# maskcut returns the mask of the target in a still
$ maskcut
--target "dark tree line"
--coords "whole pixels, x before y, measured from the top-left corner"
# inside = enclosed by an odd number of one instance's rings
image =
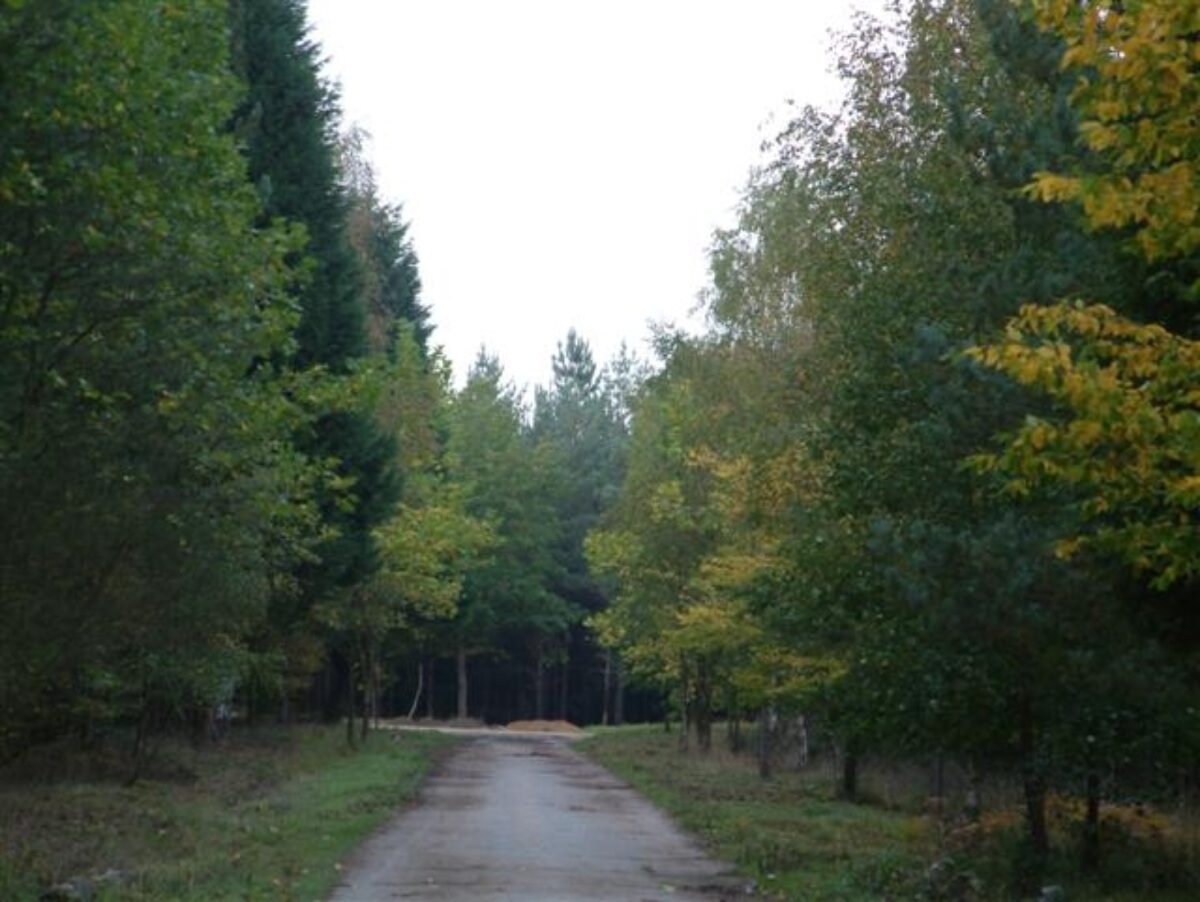
[[[6,4],[0,12],[4,96],[1,129],[0,357],[3,379],[0,479],[4,487],[0,590],[3,624],[3,753],[16,754],[34,741],[74,731],[87,743],[105,726],[135,724],[139,739],[160,725],[203,720],[238,697],[252,712],[305,699],[310,681],[350,686],[344,636],[314,612],[339,605],[380,567],[373,530],[391,515],[405,480],[394,436],[363,400],[386,375],[370,361],[392,355],[404,330],[428,372],[428,314],[420,302],[416,262],[400,212],[348,177],[339,155],[337,97],[319,75],[319,51],[308,36],[303,3],[252,0],[230,4]],[[330,714],[339,709],[326,691],[313,700]]]
[[[188,724],[199,738],[230,713],[253,721],[348,717],[351,738],[375,716],[428,709],[442,715],[610,717],[620,668],[591,641],[582,619],[606,603],[583,562],[582,538],[616,494],[627,436],[623,400],[636,367],[628,357],[601,372],[584,341],[571,333],[555,359],[555,379],[530,408],[485,355],[456,392],[420,295],[418,264],[401,209],[379,197],[362,132],[345,129],[300,0],[79,4],[53,1],[0,6],[0,484],[5,489],[0,525],[0,753],[6,758],[73,733],[86,748],[109,737],[130,737],[139,764],[151,735]]]

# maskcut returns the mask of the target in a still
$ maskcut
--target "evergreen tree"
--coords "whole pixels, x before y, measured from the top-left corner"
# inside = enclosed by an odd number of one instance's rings
[[[368,339],[372,353],[392,353],[399,328],[408,328],[422,354],[429,354],[428,341],[433,329],[428,308],[421,301],[418,262],[400,206],[385,203],[379,196],[373,170],[366,158],[367,133],[353,127],[343,136],[341,144],[341,167],[350,197],[348,237],[357,255],[363,279],[362,297],[366,306]]]
[[[319,49],[309,36],[303,0],[235,0],[232,9],[235,60],[248,88],[234,126],[244,140],[250,172],[268,216],[283,217],[304,227],[308,240],[304,254],[293,261],[302,277],[297,295],[300,317],[292,365],[298,368],[321,367],[336,375],[347,375],[368,350],[361,270],[347,235],[348,197],[338,166],[338,107],[335,92],[321,79]],[[333,474],[321,491],[320,512],[328,537],[316,548],[316,559],[299,569],[300,606],[288,601],[277,605],[274,614],[278,642],[304,628],[305,613],[314,603],[343,603],[353,589],[371,576],[379,564],[371,531],[391,516],[399,491],[393,438],[380,430],[369,413],[348,406],[323,416],[297,440],[308,455],[326,462]],[[347,682],[345,654],[335,656],[339,681]],[[336,699],[328,698],[325,709],[331,714]]]
[[[552,358],[553,380],[547,389],[537,389],[532,432],[548,468],[542,479],[554,513],[556,527],[553,546],[559,577],[551,589],[579,614],[596,613],[608,603],[605,594],[590,573],[584,553],[584,540],[616,497],[619,488],[625,448],[625,430],[587,342],[571,330]],[[589,635],[574,625],[561,636],[538,637],[534,679],[543,680],[544,645],[548,640],[559,646],[559,716],[569,720],[574,714],[568,710],[573,658],[581,658],[583,666],[574,668],[577,676],[585,674],[596,654]],[[537,695],[545,709],[545,691],[540,686]]]
[[[351,361],[366,352],[365,312],[359,298],[360,274],[345,232],[348,204],[337,165],[337,136],[339,109],[336,94],[320,76],[320,47],[309,37],[304,0],[233,0],[231,16],[236,68],[246,84],[246,94],[233,125],[243,141],[251,180],[257,185],[266,218],[281,217],[304,226],[308,239],[303,267],[305,276],[298,297],[301,314],[295,359],[297,366],[322,365],[336,372],[345,372]]]
[[[451,479],[464,487],[467,513],[493,527],[496,545],[466,572],[458,614],[449,633],[458,660],[459,714],[465,716],[469,703],[466,678],[468,655],[495,649],[504,638],[558,636],[575,617],[573,608],[551,590],[559,578],[559,566],[553,553],[556,525],[547,479],[551,474],[543,455],[527,440],[520,396],[505,379],[499,360],[481,351],[451,409],[448,458]]]

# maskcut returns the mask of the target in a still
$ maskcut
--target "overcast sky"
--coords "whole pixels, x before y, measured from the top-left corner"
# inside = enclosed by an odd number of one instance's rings
[[[310,0],[310,21],[328,59],[327,74],[340,83],[345,120],[363,126],[373,137],[370,155],[386,199],[403,202],[421,265],[424,295],[436,325],[434,342],[444,346],[460,379],[482,344],[498,355],[517,384],[545,383],[556,343],[574,326],[604,360],[625,340],[642,353],[650,319],[685,323],[706,280],[706,251],[713,229],[733,223],[733,205],[764,140],[786,116],[784,102],[829,104],[841,90],[829,70],[829,29],[845,27],[854,8],[878,8],[881,0],[689,0]]]

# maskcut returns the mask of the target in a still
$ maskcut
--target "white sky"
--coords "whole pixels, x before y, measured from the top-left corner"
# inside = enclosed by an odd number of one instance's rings
[[[845,27],[854,8],[878,9],[883,0],[600,0],[309,0],[310,22],[328,60],[327,74],[341,84],[344,116],[374,136],[370,154],[385,198],[403,203],[420,260],[424,302],[432,308],[436,343],[445,346],[460,381],[482,343],[498,356],[517,384],[546,383],[555,346],[573,325],[606,360],[625,339],[641,354],[651,319],[685,324],[707,277],[706,251],[713,229],[732,224],[734,206],[774,114],[784,122],[783,102],[829,103],[841,90],[829,71],[828,29]]]

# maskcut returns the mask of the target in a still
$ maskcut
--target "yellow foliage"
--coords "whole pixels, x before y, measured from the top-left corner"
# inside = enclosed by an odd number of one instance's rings
[[[1030,190],[1045,201],[1079,201],[1095,227],[1135,227],[1138,247],[1151,260],[1186,255],[1200,247],[1200,171],[1196,170],[1200,152],[1200,82],[1191,71],[1200,57],[1193,35],[1200,31],[1200,0],[1141,0],[1137,4],[1105,0],[1084,4],[1047,0],[1034,0],[1035,16],[1040,26],[1061,36],[1067,44],[1061,67],[1081,73],[1073,99],[1082,116],[1081,134],[1090,148],[1101,155],[1110,167],[1107,172],[1090,176],[1038,173]]]
[[[497,540],[492,525],[466,513],[462,506],[462,499],[444,486],[433,502],[422,506],[403,505],[393,518],[374,531],[381,559],[380,571],[365,591],[378,603],[380,616],[395,626],[402,626],[413,620],[447,619],[455,615],[464,576],[471,562],[494,546]]]
[[[828,687],[844,676],[848,668],[844,662],[834,657],[803,655],[775,642],[765,642],[755,647],[749,660],[733,674],[733,681],[743,701],[752,707],[771,705],[787,709],[802,708],[815,692]]]
[[[1058,423],[1030,417],[1000,454],[978,455],[973,463],[982,470],[1002,470],[1015,476],[1013,490],[1021,493],[1042,481],[1069,482],[1085,493],[1084,513],[1101,520],[1094,538],[1077,537],[1059,547],[1060,555],[1073,553],[1086,543],[1097,541],[1115,549],[1137,567],[1148,570],[1161,586],[1200,571],[1200,547],[1194,521],[1200,504],[1200,417],[1194,399],[1200,395],[1200,342],[1175,335],[1158,326],[1135,323],[1100,305],[1061,304],[1047,307],[1027,306],[1010,325],[1001,343],[969,352],[974,358],[1044,392],[1071,411],[1071,419]]]
[[[773,551],[774,543],[764,539],[754,551],[725,550],[718,554],[705,559],[701,564],[699,570],[699,582],[713,592],[726,593],[747,587],[778,563]]]
[[[650,515],[652,520],[657,523],[668,524],[685,522],[687,515],[686,505],[682,487],[678,480],[669,480],[658,485],[650,499]]]

